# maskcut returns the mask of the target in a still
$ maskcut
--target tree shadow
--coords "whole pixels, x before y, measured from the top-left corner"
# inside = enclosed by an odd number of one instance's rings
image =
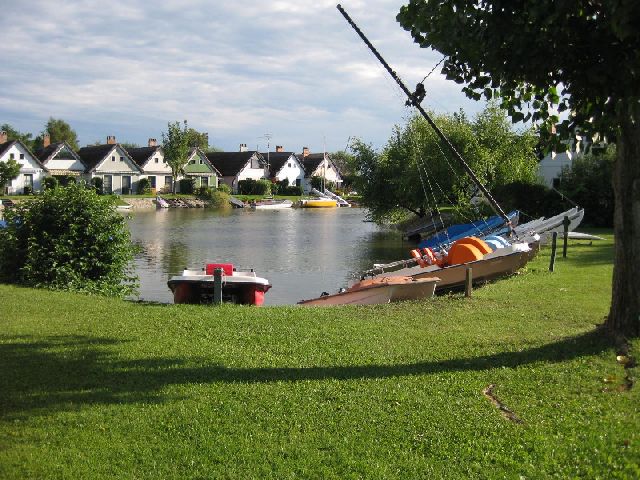
[[[153,358],[134,360],[119,360],[112,347],[121,344],[122,340],[73,336],[35,338],[0,336],[0,360],[6,373],[0,378],[0,416],[7,418],[51,413],[56,410],[71,410],[92,404],[114,404],[162,402],[170,398],[161,391],[168,386],[190,384],[294,382],[331,379],[335,380],[374,379],[451,372],[480,371],[499,367],[513,368],[537,362],[560,362],[583,356],[592,356],[612,347],[612,342],[598,330],[523,351],[507,351],[485,356],[436,360],[399,365],[380,365],[261,368],[230,368],[219,365],[201,365],[208,359],[192,360],[181,358]]]

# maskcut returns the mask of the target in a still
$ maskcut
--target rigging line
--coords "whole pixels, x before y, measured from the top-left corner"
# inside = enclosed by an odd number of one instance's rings
[[[393,70],[343,8],[339,3],[337,8],[346,20],[383,66],[400,87],[407,97],[412,105],[416,108],[446,145],[460,163],[465,171],[482,191],[496,213],[502,217],[511,232],[513,229],[511,222],[500,206],[491,195],[490,193],[479,180],[456,149],[438,127],[416,99],[416,95],[410,92],[394,70]]]
[[[444,227],[444,223],[439,207],[438,207],[436,198],[432,188],[430,178],[428,172],[426,168],[423,163],[423,168],[425,172],[425,175],[434,199],[434,202],[439,221],[441,226]],[[441,243],[443,242],[439,242],[441,248],[443,251],[445,247],[451,244],[451,240],[448,233],[448,229],[444,228],[444,232],[447,239],[446,245]],[[440,190],[443,191],[440,187],[434,179],[434,181]],[[438,235],[438,233],[435,234]]]
[[[427,73],[420,83],[424,83],[427,78],[432,74],[439,65],[443,63],[443,62],[446,58],[446,56],[443,56],[441,60],[433,67],[429,73]]]

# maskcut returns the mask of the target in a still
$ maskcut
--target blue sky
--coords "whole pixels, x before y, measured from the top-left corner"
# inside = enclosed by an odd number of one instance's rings
[[[188,119],[190,126],[209,133],[210,143],[226,150],[236,150],[240,143],[266,151],[265,133],[271,134],[270,146],[282,145],[286,151],[300,152],[305,145],[313,152],[343,150],[350,137],[358,137],[379,147],[391,136],[393,125],[402,123],[410,113],[399,89],[336,9],[336,1],[306,0],[161,1],[154,3],[135,0],[101,2],[73,0],[60,2],[27,0],[5,3],[0,21],[3,43],[3,59],[0,74],[0,123],[9,123],[20,131],[38,134],[50,116],[66,120],[77,131],[81,145],[106,140],[107,135],[115,135],[118,141],[145,145],[149,137],[160,139],[169,122]],[[411,89],[441,59],[437,53],[419,48],[394,20],[403,0],[342,0],[342,5]],[[437,112],[453,112],[462,108],[471,116],[484,106],[469,100],[460,92],[460,87],[434,72],[426,84],[427,96],[423,105]]]

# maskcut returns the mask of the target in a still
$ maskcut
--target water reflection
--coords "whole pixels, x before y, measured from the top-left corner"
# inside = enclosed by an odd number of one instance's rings
[[[364,221],[364,210],[355,209],[295,209],[276,211],[237,210],[218,212],[202,209],[166,209],[134,212],[128,221],[134,241],[141,246],[141,252],[136,258],[136,270],[140,278],[140,297],[145,300],[171,302],[172,298],[166,282],[172,276],[181,272],[185,267],[198,268],[209,262],[231,262],[240,270],[254,268],[258,275],[268,278],[274,286],[265,297],[265,304],[291,304],[301,299],[314,297],[323,291],[333,292],[347,284],[350,279],[376,262],[384,262],[406,257],[410,245],[404,244],[397,233]]]

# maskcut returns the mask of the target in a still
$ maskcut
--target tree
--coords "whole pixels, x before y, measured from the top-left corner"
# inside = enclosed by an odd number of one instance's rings
[[[474,185],[432,129],[422,117],[415,115],[403,127],[396,126],[394,132],[381,153],[377,154],[359,141],[353,143],[356,168],[360,177],[356,184],[364,205],[368,208],[372,218],[377,221],[385,221],[406,210],[422,218],[429,214],[440,204],[454,204],[462,216],[476,215],[470,201],[477,191]],[[515,181],[534,182],[537,178],[537,161],[534,148],[537,141],[531,131],[515,132],[506,120],[506,115],[496,105],[490,104],[473,121],[469,121],[463,112],[447,115],[431,114],[457,150],[462,153],[478,177],[491,189],[503,184]]]
[[[10,141],[14,140],[18,140],[22,142],[28,149],[33,150],[33,141],[31,133],[22,133],[17,130],[7,123],[5,123],[0,126],[0,131],[3,131],[7,133],[7,139]]]
[[[640,196],[637,189],[640,184],[640,36],[640,3],[635,0],[577,0],[570,2],[547,0],[528,0],[517,2],[507,0],[441,1],[410,0],[399,12],[397,19],[420,46],[435,49],[445,56],[442,71],[448,78],[465,85],[463,90],[470,98],[499,97],[514,122],[530,120],[539,125],[541,139],[546,148],[561,148],[561,141],[576,134],[579,130],[588,137],[599,135],[617,143],[617,155],[613,176],[615,200],[614,231],[616,240],[611,308],[605,324],[612,332],[634,336],[640,336],[640,290],[636,287],[640,276]],[[567,118],[551,113],[552,106]]]
[[[30,286],[124,297],[136,290],[136,280],[131,271],[134,250],[125,218],[116,212],[111,197],[101,197],[83,185],[73,184],[66,187],[46,190],[34,200],[19,203],[13,208],[5,212],[6,228],[0,229],[0,280]]]
[[[185,119],[183,128],[180,127],[180,123],[177,121],[173,123],[168,123],[168,129],[166,133],[162,132],[164,157],[171,169],[173,177],[172,188],[172,194],[176,192],[177,177],[184,173],[184,169],[188,161],[188,155],[191,148],[189,143],[191,139],[187,123]]]
[[[15,159],[11,159],[11,158],[6,161],[0,161],[0,193],[5,192],[5,185],[9,184],[15,179],[19,176],[21,167],[19,163]]]
[[[49,134],[51,143],[63,142],[67,142],[72,149],[77,151],[79,148],[77,135],[67,122],[61,119],[55,119],[51,116],[45,125],[44,131],[34,139],[34,148],[38,149],[43,147],[43,143],[44,135],[48,133]]]

